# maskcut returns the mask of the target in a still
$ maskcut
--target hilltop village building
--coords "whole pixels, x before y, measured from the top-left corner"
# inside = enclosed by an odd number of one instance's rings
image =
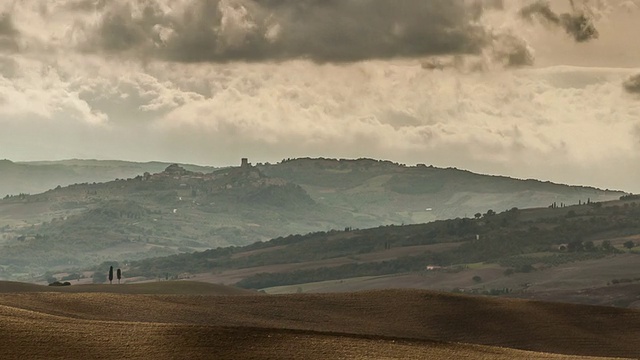
[[[211,173],[204,173],[189,171],[177,164],[171,164],[161,173],[152,174],[146,173],[140,177],[142,181],[147,181],[154,182],[159,181],[172,180],[177,182],[176,186],[182,190],[186,190],[191,189],[194,194],[198,191],[203,191],[210,193],[236,188],[251,187],[278,186],[284,186],[288,183],[285,180],[277,178],[270,178],[262,174],[259,169],[255,167],[249,162],[248,158],[241,158],[240,166],[217,170]]]

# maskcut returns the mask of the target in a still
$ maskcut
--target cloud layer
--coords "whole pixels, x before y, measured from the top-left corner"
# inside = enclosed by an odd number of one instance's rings
[[[640,101],[633,94],[639,69],[620,68],[610,54],[623,54],[623,67],[639,58],[640,48],[630,37],[638,25],[632,8],[637,2],[591,4],[593,11],[586,11],[601,37],[584,43],[558,33],[559,26],[546,27],[522,18],[520,11],[536,1],[415,1],[209,0],[108,1],[102,0],[24,0],[0,5],[0,159],[109,158],[190,162],[216,165],[235,164],[241,156],[262,162],[297,156],[374,157],[409,163],[428,163],[485,172],[639,191],[640,175]],[[600,68],[558,66],[576,61],[611,64]],[[554,14],[573,14],[575,10],[565,3],[565,7],[550,8]],[[553,66],[537,69],[537,63]]]
[[[304,58],[320,62],[346,62],[362,60],[449,54],[477,54],[491,42],[492,35],[477,22],[484,9],[481,2],[470,4],[462,0],[404,0],[398,3],[385,0],[340,1],[336,0],[190,0],[192,1],[124,2],[115,1],[96,5],[104,13],[94,27],[87,25],[85,50],[121,54],[132,52],[136,55],[183,62],[210,62],[282,60]]]

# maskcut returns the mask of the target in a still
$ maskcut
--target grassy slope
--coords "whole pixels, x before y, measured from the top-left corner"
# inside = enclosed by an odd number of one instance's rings
[[[457,220],[418,225],[383,227],[359,231],[318,233],[305,236],[292,236],[241,248],[182,255],[178,257],[152,259],[132,264],[131,273],[147,268],[163,269],[171,274],[186,273],[197,274],[194,279],[215,283],[234,284],[244,279],[263,273],[269,273],[290,274],[294,271],[329,270],[346,265],[378,264],[377,269],[385,266],[383,262],[392,260],[407,261],[412,257],[421,259],[416,269],[376,274],[356,273],[348,268],[336,273],[337,277],[322,277],[322,271],[316,280],[291,277],[302,281],[264,283],[261,287],[270,293],[322,292],[341,292],[393,288],[414,288],[450,291],[457,288],[466,291],[482,291],[510,289],[509,296],[541,299],[624,307],[638,307],[637,292],[620,290],[622,286],[613,284],[614,279],[627,279],[637,283],[640,270],[638,254],[623,248],[623,243],[631,239],[640,244],[637,205],[629,201],[599,203],[599,207],[585,205],[556,209],[522,209],[514,218],[509,212],[486,219],[467,221],[468,231],[460,237],[448,233],[462,223]],[[441,271],[425,271],[426,264],[449,265],[429,262],[430,257],[420,258],[427,251],[435,255],[454,255],[461,247],[472,244],[476,233],[482,234],[478,246],[493,246],[496,256],[489,252],[481,260],[467,261],[467,257],[477,254],[473,247],[461,256],[455,256],[453,265],[466,265],[466,267]],[[600,244],[607,238],[619,253],[597,251],[577,253],[558,251],[555,246],[575,238]],[[505,270],[515,265],[500,265],[501,259],[511,259],[516,262],[521,257],[534,263],[535,271],[505,274]],[[508,254],[501,254],[502,244],[511,244],[522,242]],[[533,226],[542,229],[558,228],[556,232],[528,231]],[[478,225],[488,221],[501,225],[490,228]],[[429,245],[411,245],[431,241],[437,242]],[[391,249],[384,249],[384,243],[392,244]],[[575,217],[566,217],[571,212],[575,213]],[[601,289],[591,293],[587,289]],[[607,290],[617,295],[611,297]],[[474,281],[476,275],[481,279]]]
[[[623,193],[612,191],[604,191],[590,187],[570,186],[534,180],[521,180],[500,176],[487,176],[453,168],[440,168],[421,166],[410,167],[385,161],[367,159],[353,160],[309,159],[305,158],[287,161],[273,165],[258,166],[267,175],[286,179],[302,186],[319,203],[351,211],[356,218],[372,220],[380,224],[416,223],[457,217],[470,216],[477,212],[483,213],[490,209],[500,211],[514,207],[530,207],[547,206],[552,203],[576,204],[581,200],[603,201],[617,198]]]
[[[639,212],[634,209],[640,206],[639,202],[610,201],[598,204],[599,207],[584,205],[556,209],[536,208],[504,212],[494,216],[480,219],[456,219],[420,224],[397,226],[381,226],[362,230],[317,232],[301,235],[292,235],[232,249],[218,250],[193,255],[185,254],[184,259],[198,260],[219,257],[227,258],[230,266],[248,262],[239,267],[253,266],[260,261],[274,264],[297,263],[308,261],[318,261],[318,265],[338,259],[358,258],[352,261],[364,262],[385,260],[421,253],[425,251],[436,252],[451,250],[474,239],[478,233],[482,239],[500,237],[502,240],[527,236],[527,243],[516,245],[523,247],[537,244],[535,239],[545,236],[553,238],[544,240],[542,248],[554,251],[556,245],[573,239],[568,235],[575,235],[584,241],[591,240],[597,245],[608,239],[612,245],[621,247],[624,242],[629,240],[640,241],[639,229],[634,225]],[[383,248],[385,243],[391,245],[390,249]],[[583,227],[588,229],[589,233],[584,233]]]
[[[460,357],[483,359],[532,358],[564,358],[548,354],[524,352],[505,348],[574,355],[578,358],[589,356],[614,356],[634,358],[640,356],[636,342],[640,324],[640,312],[610,308],[554,304],[515,300],[501,300],[412,290],[408,291],[384,291],[342,294],[269,296],[216,296],[26,293],[0,293],[0,336],[5,340],[0,343],[1,358],[149,358],[221,358],[388,358],[407,359]]]

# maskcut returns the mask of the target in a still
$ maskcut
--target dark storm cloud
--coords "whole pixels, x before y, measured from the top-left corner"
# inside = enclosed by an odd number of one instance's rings
[[[534,17],[554,26],[561,27],[571,36],[578,42],[585,42],[599,37],[599,33],[595,27],[592,20],[582,12],[577,11],[573,5],[573,1],[571,1],[573,13],[556,14],[550,7],[550,5],[547,1],[541,0],[520,9],[520,16],[531,21]]]
[[[632,76],[628,79],[625,81],[623,85],[626,91],[630,93],[640,94],[640,74],[639,74]]]
[[[14,25],[10,14],[6,13],[0,13],[0,36],[14,36],[18,33]]]
[[[438,55],[477,54],[493,42],[493,35],[477,22],[485,8],[502,8],[502,0],[489,0],[472,2],[461,0],[406,0],[400,1],[372,0],[192,0],[181,11],[167,11],[155,2],[143,2],[107,5],[101,23],[84,50],[117,53],[128,52],[180,62],[274,61],[301,58],[305,58],[320,62],[346,62],[373,59]],[[133,15],[132,7],[140,11]]]
[[[18,50],[17,38],[19,34],[18,30],[15,27],[11,15],[8,13],[0,13],[0,52],[5,51],[14,52]]]

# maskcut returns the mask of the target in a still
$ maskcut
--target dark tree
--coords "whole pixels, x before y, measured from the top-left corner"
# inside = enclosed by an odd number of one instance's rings
[[[122,277],[122,273],[120,268],[118,268],[116,274],[118,282],[119,285]]]
[[[575,240],[568,243],[568,251],[573,252],[580,252],[584,251],[584,246],[581,240]]]
[[[587,241],[583,243],[583,247],[584,251],[592,252],[596,250],[595,243],[594,245],[593,241]]]
[[[613,252],[615,249],[612,245],[610,241],[608,240],[606,240],[602,242],[601,246],[603,251],[608,252]]]
[[[112,282],[114,273],[113,275],[113,266],[110,266],[108,277],[108,278],[110,282],[111,285]]]
[[[628,241],[623,244],[625,248],[630,249],[634,248],[635,247],[635,243],[634,242],[630,240],[631,241]]]

